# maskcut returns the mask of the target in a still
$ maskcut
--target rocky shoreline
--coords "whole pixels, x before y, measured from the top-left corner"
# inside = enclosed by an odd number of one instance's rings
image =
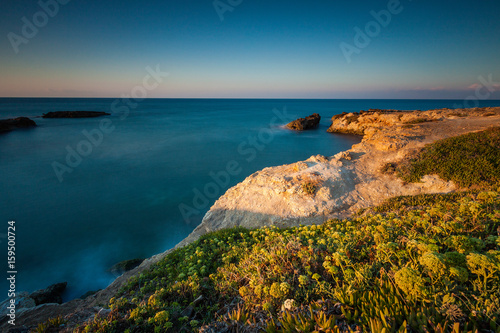
[[[363,134],[362,142],[354,146],[349,150],[330,157],[318,155],[297,163],[264,169],[253,174],[226,192],[211,208],[197,228],[173,249],[184,246],[194,241],[207,232],[237,226],[254,228],[272,225],[282,227],[322,223],[328,219],[349,217],[360,209],[379,204],[389,198],[402,195],[413,195],[425,193],[445,193],[460,190],[454,183],[445,181],[434,175],[425,176],[420,183],[406,183],[384,168],[388,164],[398,163],[413,155],[426,145],[440,139],[477,131],[500,125],[500,107],[493,108],[459,109],[446,109],[423,111],[408,111],[378,110],[356,113],[346,113],[333,117],[329,132]],[[170,253],[172,249],[143,261],[139,266],[117,278],[110,286],[83,300],[74,300],[61,305],[55,304],[44,304],[25,310],[17,319],[18,326],[30,327],[51,317],[60,315],[68,319],[68,325],[74,325],[106,312],[103,308],[129,278],[147,269]]]

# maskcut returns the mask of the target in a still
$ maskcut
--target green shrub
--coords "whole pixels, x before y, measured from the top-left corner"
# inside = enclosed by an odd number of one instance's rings
[[[305,182],[301,184],[302,191],[306,194],[311,196],[315,194],[317,190],[317,186],[312,182]]]
[[[44,333],[55,332],[59,331],[59,329],[65,325],[67,321],[63,319],[62,315],[57,317],[49,318],[48,320],[42,323],[41,323],[34,329],[30,332],[39,333]]]
[[[452,181],[462,187],[469,187],[473,186],[486,187],[490,187],[500,183],[500,128],[496,127],[480,132],[467,134],[438,141],[427,146],[414,158],[404,163],[398,167],[398,173],[401,178],[408,182],[419,182],[424,175],[433,174],[438,174],[443,180]]]

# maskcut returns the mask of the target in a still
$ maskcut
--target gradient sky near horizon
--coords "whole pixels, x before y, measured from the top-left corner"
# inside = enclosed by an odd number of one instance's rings
[[[17,55],[7,35],[12,32],[22,37],[23,16],[33,23],[33,16],[42,9],[36,0],[4,0],[0,14],[0,97],[119,97],[141,84],[147,73],[145,67],[159,67],[170,74],[158,87],[148,93],[148,97],[193,98],[461,98],[473,96],[484,80],[493,82],[489,87],[480,89],[481,95],[500,100],[500,38],[500,2],[496,0],[470,1],[456,1],[400,0],[401,12],[392,16],[389,24],[372,37],[370,43],[351,56],[351,63],[347,62],[340,45],[346,43],[355,46],[356,26],[365,31],[366,25],[374,19],[370,13],[387,9],[389,1],[281,1],[244,0],[224,13],[221,21],[212,0],[91,1],[70,0],[25,44],[20,44]],[[223,3],[237,4],[239,0],[219,0]],[[47,3],[56,0],[40,0]]]

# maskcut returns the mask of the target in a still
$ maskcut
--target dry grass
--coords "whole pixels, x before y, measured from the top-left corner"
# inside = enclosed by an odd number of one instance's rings
[[[315,174],[308,174],[301,176],[299,180],[301,185],[302,190],[306,195],[313,196],[316,192],[323,182],[323,181],[319,175]]]

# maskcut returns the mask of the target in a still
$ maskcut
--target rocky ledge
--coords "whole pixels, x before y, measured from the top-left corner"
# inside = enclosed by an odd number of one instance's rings
[[[89,118],[110,115],[110,114],[105,112],[91,111],[56,111],[54,112],[49,112],[43,115],[42,118]]]
[[[317,155],[298,163],[263,169],[251,175],[241,183],[230,189],[213,205],[199,226],[180,245],[190,243],[207,232],[237,226],[255,228],[272,225],[283,227],[321,223],[332,218],[343,218],[348,217],[360,209],[376,205],[392,197],[404,195],[416,195],[424,193],[446,193],[456,190],[457,186],[452,182],[447,182],[434,175],[425,176],[420,183],[404,183],[397,175],[384,172],[384,166],[395,164],[412,155],[426,145],[440,139],[482,130],[492,126],[500,126],[500,108],[483,108],[479,109],[445,109],[425,111],[392,111],[377,110],[373,112],[347,113],[334,117],[330,132],[362,134],[363,138],[361,143],[353,146],[351,150],[329,157]]]
[[[404,111],[373,109],[366,111],[351,113],[343,113],[332,117],[332,123],[327,132],[338,133],[355,134],[365,136],[365,139],[374,136],[378,131],[390,128],[398,133],[418,130],[420,125],[431,122],[440,122],[440,126],[448,121],[454,121],[453,124],[458,124],[462,121],[478,117],[493,117],[499,115],[499,108],[486,107],[488,108],[458,109],[441,109],[425,111]],[[388,134],[384,132],[384,135]]]
[[[26,128],[37,127],[36,123],[32,120],[28,118],[24,117],[20,117],[16,118],[3,120],[0,120],[0,133],[4,133],[17,129]]]
[[[320,122],[321,118],[319,114],[315,113],[305,118],[300,118],[291,122],[285,126],[288,128],[294,130],[300,131],[313,129],[317,128]]]

